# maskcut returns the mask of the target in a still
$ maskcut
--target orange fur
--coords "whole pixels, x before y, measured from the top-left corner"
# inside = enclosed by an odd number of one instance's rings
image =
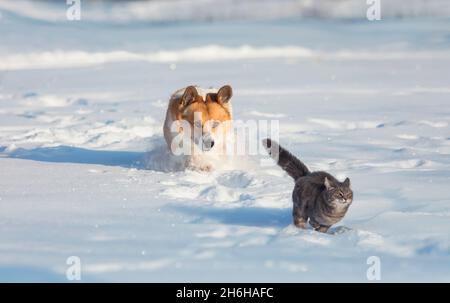
[[[229,130],[230,123],[224,123],[232,120],[230,99],[232,95],[232,91],[230,86],[225,86],[217,91],[213,90],[199,93],[200,88],[191,86],[177,91],[171,97],[168,107],[164,127],[164,136],[169,149],[175,136],[183,132],[180,120],[188,121],[191,128],[191,137],[194,141],[194,126],[196,114],[201,113],[201,128],[203,133],[206,137],[210,136],[213,143],[215,138],[226,135]],[[178,124],[176,128],[176,132],[171,131],[171,126],[174,122]],[[216,125],[225,125],[228,127],[219,127]]]

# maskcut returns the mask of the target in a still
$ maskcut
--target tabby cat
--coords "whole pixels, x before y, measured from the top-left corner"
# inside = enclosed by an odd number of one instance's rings
[[[330,174],[322,171],[314,172],[310,172],[306,165],[286,150],[270,139],[264,139],[263,144],[270,156],[276,160],[278,165],[290,175],[295,181],[295,187],[292,194],[293,200],[293,214],[294,224],[300,228],[306,229],[308,220],[310,224],[316,231],[327,232],[330,227],[340,221],[345,215],[353,199],[353,193],[350,187],[350,181],[347,177],[344,182],[340,182]]]

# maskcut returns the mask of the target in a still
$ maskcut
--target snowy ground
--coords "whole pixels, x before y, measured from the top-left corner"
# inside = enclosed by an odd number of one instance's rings
[[[254,21],[199,23],[132,23],[119,25],[90,22],[48,22],[18,15],[4,10],[0,23],[0,281],[65,281],[66,260],[70,255],[82,258],[82,281],[229,281],[339,281],[365,282],[368,256],[381,257],[382,281],[450,281],[450,125],[450,21],[443,19],[410,19],[378,22],[318,20],[290,21]],[[354,202],[344,220],[326,234],[295,229],[291,224],[291,192],[294,183],[277,167],[261,167],[257,157],[242,159],[225,169],[206,174],[194,172],[164,172],[148,159],[161,151],[162,125],[169,95],[176,89],[191,84],[220,86],[227,83],[234,87],[233,105],[236,119],[278,119],[281,127],[280,141],[315,170],[327,170],[339,177],[350,176],[355,194]]]

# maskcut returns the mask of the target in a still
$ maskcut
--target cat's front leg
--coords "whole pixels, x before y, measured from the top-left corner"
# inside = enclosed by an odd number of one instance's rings
[[[318,230],[320,228],[320,224],[317,223],[312,219],[311,218],[309,222],[310,224],[314,230]]]
[[[310,224],[313,228],[316,231],[326,233],[330,227],[331,226],[328,226],[322,225],[312,219],[310,219]]]
[[[324,233],[328,233],[327,232],[330,227],[331,226],[327,226],[321,225],[316,229],[315,229],[316,231]]]
[[[299,228],[306,229],[307,229],[307,219],[308,219],[304,211],[299,207],[296,207],[294,204],[293,215],[293,221],[295,226]]]
[[[294,217],[294,225],[299,228],[306,229],[307,229],[307,220],[303,219],[305,218],[298,217]]]

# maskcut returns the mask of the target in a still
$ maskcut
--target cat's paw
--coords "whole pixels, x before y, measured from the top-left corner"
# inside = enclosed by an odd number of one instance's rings
[[[307,223],[305,221],[299,220],[294,220],[294,224],[297,228],[306,229],[307,229]]]
[[[327,233],[327,232],[329,228],[329,226],[320,226],[319,228],[315,229],[317,231],[323,233]]]

